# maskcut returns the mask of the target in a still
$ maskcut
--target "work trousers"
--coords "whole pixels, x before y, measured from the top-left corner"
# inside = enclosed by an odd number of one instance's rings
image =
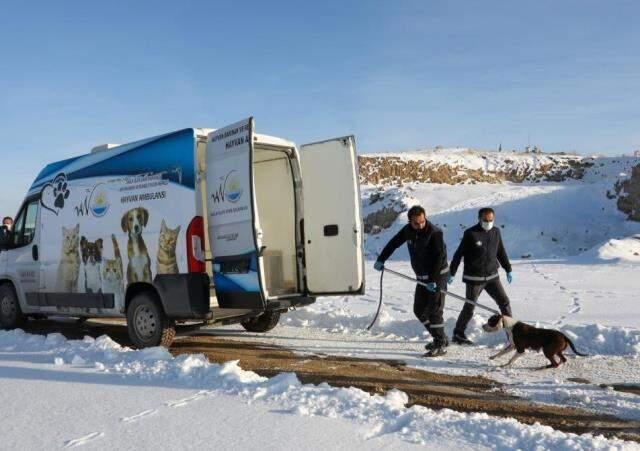
[[[498,306],[500,311],[503,315],[512,316],[510,301],[498,277],[489,281],[478,283],[466,283],[466,298],[472,301],[476,302],[484,289],[495,302]],[[469,322],[473,316],[475,306],[469,303],[465,303],[460,313],[455,326],[454,333],[464,333]]]

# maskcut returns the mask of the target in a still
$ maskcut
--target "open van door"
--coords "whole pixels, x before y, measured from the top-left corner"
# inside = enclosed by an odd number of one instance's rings
[[[300,146],[300,154],[302,173],[304,224],[304,241],[306,276],[306,287],[309,293],[315,295],[348,294],[363,294],[364,288],[363,229],[362,224],[356,150],[354,137],[350,136]]]
[[[207,138],[206,161],[206,175],[208,232],[213,258],[213,271],[216,294],[219,306],[225,308],[243,308],[264,310],[266,304],[265,299],[259,227],[254,191],[253,158],[254,122],[252,117],[209,133]]]

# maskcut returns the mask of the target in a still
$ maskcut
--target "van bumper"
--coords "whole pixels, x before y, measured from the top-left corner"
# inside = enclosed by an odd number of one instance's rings
[[[184,274],[162,274],[156,276],[153,283],[160,297],[166,316],[170,319],[207,319],[210,315],[210,305],[209,291],[210,277],[205,273],[186,273]]]

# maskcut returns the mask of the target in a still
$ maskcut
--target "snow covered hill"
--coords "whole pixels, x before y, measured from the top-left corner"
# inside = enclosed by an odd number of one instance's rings
[[[628,178],[634,166],[640,164],[640,159],[635,157],[583,157],[564,155],[512,154],[507,153],[442,150],[403,154],[395,154],[361,157],[361,179],[363,183],[363,201],[368,254],[372,259],[392,234],[406,222],[404,213],[411,205],[420,204],[425,207],[430,220],[443,228],[450,253],[456,249],[463,230],[477,221],[477,210],[487,205],[497,210],[497,222],[513,258],[553,258],[579,255],[613,239],[618,240],[640,233],[640,224],[627,220],[627,214],[618,210],[615,191],[616,184]],[[634,247],[619,243],[627,251],[618,252],[617,258],[636,258]],[[406,258],[406,251],[400,250],[402,257]],[[424,183],[435,180],[440,183]]]

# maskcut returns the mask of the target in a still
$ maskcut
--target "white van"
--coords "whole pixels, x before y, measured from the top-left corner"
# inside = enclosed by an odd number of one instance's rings
[[[262,332],[272,329],[289,308],[313,303],[317,296],[362,294],[364,290],[363,239],[355,142],[351,136],[300,146],[283,139],[255,133],[253,117],[218,130],[190,128],[123,145],[102,145],[85,155],[47,165],[36,178],[15,219],[11,240],[0,250],[0,323],[3,328],[17,328],[28,316],[126,317],[131,342],[140,347],[171,344],[177,323],[192,322],[223,324],[239,322],[249,331]]]

